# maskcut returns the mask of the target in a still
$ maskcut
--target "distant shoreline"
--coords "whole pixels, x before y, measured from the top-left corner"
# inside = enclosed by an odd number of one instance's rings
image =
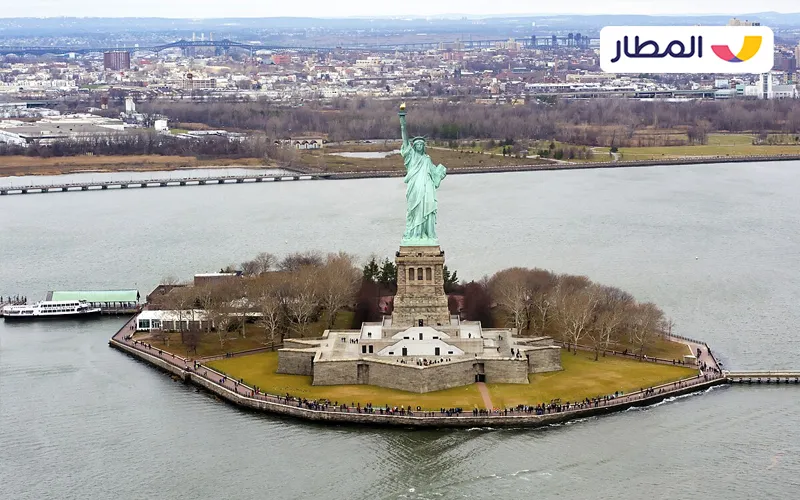
[[[109,188],[123,188],[168,187],[227,184],[240,184],[267,181],[339,180],[402,177],[405,173],[402,169],[371,171],[320,172],[283,167],[272,167],[285,173],[281,174],[235,174],[231,175],[221,174],[207,178],[185,177],[154,177],[131,180],[113,179],[103,180],[54,182],[26,185],[0,185],[0,195],[31,194],[61,192],[83,192],[105,190]],[[800,155],[775,155],[767,156],[682,158],[665,160],[644,160],[585,163],[536,164],[532,165],[464,167],[447,171],[449,175],[545,171],[557,171],[669,166],[791,161],[800,161]],[[221,170],[228,168],[269,170],[265,167],[248,167],[244,166],[226,167],[206,167]],[[190,169],[175,168],[168,170],[150,170],[154,172],[171,172]],[[104,173],[123,173],[127,170],[116,170]],[[32,178],[38,176],[22,176]],[[6,177],[0,177],[1,181]]]
[[[577,170],[640,167],[675,166],[701,164],[714,164],[737,163],[795,161],[800,160],[800,155],[790,155],[748,156],[679,158],[675,159],[651,160],[637,160],[610,162],[565,163],[487,167],[470,167],[448,170],[448,175],[467,174],[542,171]],[[399,171],[361,171],[357,172],[319,173],[314,174],[329,179],[344,179],[389,177],[402,176],[405,172]]]
[[[171,172],[198,169],[227,169],[231,168],[260,170],[269,169],[281,169],[301,175],[312,175],[328,179],[343,179],[403,176],[404,172],[400,169],[394,170],[364,170],[336,172],[326,171],[313,171],[273,165],[254,165],[245,160],[238,163],[219,160],[223,164],[172,165],[144,164],[140,167],[125,164],[116,169],[114,165],[104,166],[93,165],[69,166],[59,171],[57,166],[48,167],[48,171],[38,172],[17,172],[5,173],[0,168],[0,178],[9,177],[28,177],[51,176],[86,173]],[[622,168],[633,167],[674,166],[682,165],[761,162],[800,161],[800,154],[793,155],[725,156],[701,157],[690,157],[650,160],[626,160],[609,162],[557,163],[522,165],[464,167],[447,171],[449,175],[464,174],[516,172],[523,171],[547,171]]]

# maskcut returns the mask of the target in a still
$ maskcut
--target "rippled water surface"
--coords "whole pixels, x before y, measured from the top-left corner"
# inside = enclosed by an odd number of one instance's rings
[[[121,321],[107,318],[98,321],[0,325],[0,499],[70,498],[163,499],[194,498],[550,498],[674,499],[695,496],[712,499],[796,498],[800,482],[800,386],[722,388],[648,408],[541,430],[410,431],[325,427],[236,410],[108,348],[106,343]],[[565,172],[545,172],[447,177],[439,193],[439,233],[449,266],[465,278],[478,278],[500,267],[523,265],[584,274],[661,304],[675,320],[678,333],[706,339],[731,368],[800,368],[800,346],[795,329],[800,320],[800,182],[797,162]],[[260,251],[337,250],[392,256],[403,230],[404,186],[397,178],[13,196],[0,198],[0,294],[21,293],[38,300],[50,289],[137,288],[144,294],[164,275],[187,276],[244,260]]]

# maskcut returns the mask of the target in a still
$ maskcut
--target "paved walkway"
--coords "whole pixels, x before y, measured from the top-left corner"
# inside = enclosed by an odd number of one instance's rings
[[[264,394],[245,384],[227,377],[202,364],[195,365],[195,360],[186,358],[152,347],[149,343],[127,338],[134,333],[134,317],[114,335],[113,340],[141,352],[160,359],[182,370],[188,371],[232,392],[248,398],[286,406],[299,407],[309,410],[336,413],[368,413],[379,414],[380,408],[368,411],[361,407],[334,406],[313,401],[302,401],[298,398]],[[584,409],[628,404],[654,395],[690,387],[722,376],[718,374],[706,373],[693,378],[616,397],[612,395],[595,398],[588,402],[574,403],[569,405],[544,407],[540,414],[565,413]],[[471,411],[450,414],[427,410],[412,412],[401,408],[385,409],[380,416],[395,415],[436,417],[446,419],[473,416]],[[528,406],[511,408],[490,413],[488,417],[516,416],[537,417],[535,409],[537,402],[533,401]],[[487,410],[494,410],[488,390],[484,383],[479,383],[478,387]],[[675,339],[687,343],[695,349],[700,346],[710,366],[717,367],[716,361],[707,352],[707,346],[688,342],[683,339]]]
[[[476,385],[478,390],[481,395],[486,409],[494,409],[494,405],[492,403],[490,394],[484,382],[477,382]]]
[[[704,362],[707,367],[717,371],[717,373],[721,373],[723,367],[718,362],[711,352],[707,344],[694,340],[683,337],[675,336],[670,336],[669,339],[674,342],[679,343],[683,343],[689,347],[693,355],[697,356],[699,351],[700,355],[697,359],[698,365],[701,366]]]

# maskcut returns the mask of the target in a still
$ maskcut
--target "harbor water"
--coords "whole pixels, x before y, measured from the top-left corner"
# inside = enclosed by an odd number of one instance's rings
[[[105,345],[124,320],[106,317],[95,321],[0,324],[0,499],[343,498],[569,498],[670,499],[697,496],[711,500],[795,498],[800,484],[800,386],[726,387],[645,408],[541,430],[490,429],[415,431],[327,427],[240,411],[181,384]],[[500,268],[519,265],[589,276],[661,305],[675,321],[675,333],[706,340],[729,369],[800,369],[800,342],[795,331],[800,320],[800,179],[798,162],[765,163],[450,176],[439,189],[438,233],[448,266],[465,279],[478,279]],[[262,250],[280,254],[296,250],[347,251],[363,255],[394,256],[404,227],[404,184],[397,178],[227,185],[198,188],[111,191],[4,197],[0,202],[0,293],[42,298],[48,290],[138,288],[143,296],[166,275],[186,278],[246,260]]]

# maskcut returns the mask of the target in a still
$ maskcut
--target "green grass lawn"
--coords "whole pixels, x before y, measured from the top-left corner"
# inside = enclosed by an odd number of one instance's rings
[[[708,145],[698,145],[655,147],[640,147],[620,148],[618,152],[622,154],[621,160],[631,160],[677,158],[689,156],[736,156],[767,155],[800,154],[800,146],[794,145],[754,145],[750,142],[736,144],[724,143],[725,139],[716,139],[721,142],[715,144],[710,141]]]
[[[620,390],[628,393],[639,389],[694,376],[696,370],[611,357],[602,358],[595,362],[591,353],[580,352],[575,356],[562,350],[563,371],[529,376],[531,384],[487,384],[494,407],[513,406],[520,404],[534,404],[559,398],[564,402],[613,393]],[[268,393],[281,395],[286,393],[311,399],[327,399],[338,402],[383,405],[420,406],[424,409],[437,410],[442,407],[484,408],[483,400],[474,384],[442,391],[420,394],[365,385],[312,386],[310,376],[276,374],[278,355],[275,351],[209,362],[209,366],[234,378],[241,378],[249,385],[256,385]]]
[[[327,399],[344,403],[371,403],[377,406],[419,406],[428,409],[438,409],[443,406],[468,408],[483,407],[482,399],[474,384],[472,385],[424,394],[420,394],[366,385],[311,386],[312,378],[308,376],[277,374],[278,353],[269,352],[209,362],[209,366],[234,378],[243,379],[249,386],[256,385],[263,391],[271,394],[282,395],[289,394],[310,399]]]
[[[610,394],[620,390],[625,393],[694,376],[698,372],[690,368],[662,365],[608,356],[595,361],[592,353],[578,351],[577,356],[562,350],[562,363],[563,371],[539,374],[529,376],[530,384],[486,384],[491,394],[493,404],[497,407],[503,407],[545,402],[558,398],[564,402],[580,400],[584,398]]]

